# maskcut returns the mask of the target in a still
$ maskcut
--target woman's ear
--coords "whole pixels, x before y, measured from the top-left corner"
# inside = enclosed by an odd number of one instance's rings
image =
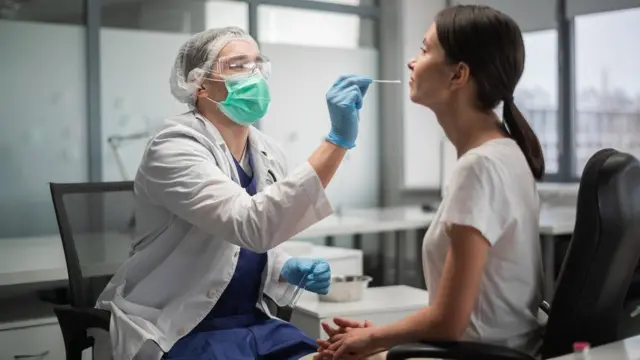
[[[468,65],[464,62],[460,62],[460,63],[453,65],[453,70],[452,74],[451,81],[452,88],[456,89],[462,87],[469,81],[470,75],[470,69]]]

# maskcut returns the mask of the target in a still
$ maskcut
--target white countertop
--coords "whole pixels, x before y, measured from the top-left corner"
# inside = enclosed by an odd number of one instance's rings
[[[435,212],[425,212],[418,206],[403,206],[398,207],[359,209],[344,210],[341,215],[332,215],[295,236],[296,239],[319,237],[403,231],[426,228],[430,225],[435,216]],[[540,229],[541,235],[570,235],[573,231],[575,220],[575,211],[574,207],[544,205],[541,210],[540,217]]]
[[[13,238],[0,238],[0,286],[67,280],[67,269],[61,241],[59,235],[48,235],[48,236]],[[94,237],[96,246],[89,252],[93,259],[101,259],[88,267],[83,267],[84,273],[101,274],[110,274],[115,272],[128,253],[131,241],[128,235],[122,236],[106,234]],[[291,255],[306,257],[317,257],[330,260],[362,255],[360,250],[315,245],[296,241],[290,241],[282,245],[283,249],[292,248]],[[108,242],[103,240],[109,238]]]
[[[574,207],[543,206],[540,213],[540,234],[544,236],[547,235],[569,235],[573,233],[576,217],[576,211]]]
[[[306,238],[362,234],[379,233],[410,230],[429,227],[436,213],[423,211],[418,207],[390,207],[388,208],[378,208],[345,210],[339,215],[334,214],[326,218],[295,236],[295,238]]]
[[[428,305],[428,292],[424,290],[402,285],[397,286],[391,286],[371,288],[367,289],[362,300],[353,302],[344,302],[340,303],[324,302],[320,301],[317,297],[307,299],[302,297],[296,305],[296,311],[302,312],[317,318],[328,318],[338,316],[355,316],[363,314],[371,314],[372,312],[382,312],[412,311]]]
[[[0,239],[0,286],[67,280],[66,266],[60,238],[57,234],[45,236]],[[398,207],[346,210],[341,214],[331,216],[298,234],[294,240],[303,238],[406,231],[429,227],[436,213],[422,211],[421,207],[413,206]],[[99,259],[99,265],[84,270],[93,273],[114,273],[122,258],[126,258],[131,241],[128,234],[105,234],[91,239],[100,246],[90,248],[88,252],[95,259]],[[560,235],[571,234],[575,221],[575,210],[567,207],[546,207],[541,211],[540,222],[542,235]],[[321,251],[316,256],[327,258],[334,256],[341,256],[348,253],[348,249],[316,247],[314,251]],[[291,251],[293,256],[304,256],[305,246],[299,243]]]
[[[640,336],[636,336],[624,340],[590,349],[588,360],[635,360],[640,359]],[[572,360],[577,358],[572,354],[569,354],[554,358],[551,360]]]

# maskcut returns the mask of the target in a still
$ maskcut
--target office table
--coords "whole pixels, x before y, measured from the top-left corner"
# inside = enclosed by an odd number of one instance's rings
[[[640,359],[640,336],[635,336],[623,340],[600,346],[590,349],[588,360],[633,360]],[[558,357],[553,358],[550,360],[572,360],[577,359],[572,353]]]
[[[396,283],[401,284],[404,263],[402,257],[406,250],[406,243],[404,236],[408,231],[415,231],[418,239],[416,253],[420,258],[422,251],[422,239],[424,231],[429,227],[435,216],[435,212],[425,212],[418,206],[402,206],[396,207],[345,210],[339,215],[333,215],[316,224],[297,235],[296,239],[316,237],[326,237],[325,244],[332,247],[334,236],[351,236],[355,248],[362,250],[362,234],[368,234],[392,232],[394,236],[396,249]],[[558,237],[572,234],[575,221],[575,208],[567,206],[549,206],[543,205],[540,214],[540,228],[541,242],[545,279],[544,292],[546,300],[551,301],[555,285],[555,244]],[[383,239],[379,239],[380,245],[379,261],[383,263]]]
[[[555,245],[559,236],[572,235],[575,224],[576,212],[574,207],[558,206],[543,206],[540,213],[540,229],[544,274],[544,299],[551,303],[555,287],[555,274],[556,270],[555,261]]]
[[[43,236],[12,238],[0,238],[0,287],[18,285],[45,283],[68,280],[67,269],[61,240],[59,235],[48,235]],[[84,246],[77,249],[83,259],[91,259],[91,265],[82,265],[83,276],[95,276],[110,275],[114,273],[128,256],[132,240],[130,234],[113,232],[89,235],[91,247]],[[362,252],[358,250],[314,245],[308,250],[295,250],[291,252],[301,251],[298,255],[324,258],[335,265],[337,270],[357,274],[361,273]],[[354,263],[360,264],[358,269],[354,268]],[[281,245],[285,250],[288,244]]]
[[[422,232],[426,230],[433,220],[436,212],[426,212],[417,206],[358,209],[346,210],[336,215],[332,215],[298,234],[294,239],[299,239],[315,237],[324,237],[326,246],[334,246],[334,236],[351,236],[354,248],[363,250],[362,236],[366,234],[375,234],[392,233],[394,237],[396,250],[395,268],[395,284],[401,284],[405,264],[401,256],[406,253],[406,243],[403,236],[410,231],[416,231],[419,248],[416,255],[421,256],[421,244]],[[382,265],[385,263],[384,238],[379,236],[378,241],[379,250],[378,255],[378,263]]]
[[[339,214],[330,216],[298,234],[293,238],[296,239],[319,237],[324,237],[327,246],[333,246],[333,238],[336,236],[352,236],[355,248],[362,249],[361,235],[368,234],[404,231],[408,231],[427,228],[433,220],[436,212],[424,212],[420,207],[412,206],[397,207],[356,209],[345,210]]]
[[[395,237],[396,255],[396,283],[401,285],[404,263],[401,257],[406,251],[405,234],[410,231],[415,231],[418,239],[416,253],[420,257],[423,232],[429,227],[435,216],[435,212],[426,212],[416,205],[397,207],[347,210],[338,215],[332,215],[298,234],[294,239],[301,239],[313,237],[331,237],[345,235],[353,237],[354,248],[362,250],[362,234],[393,233]],[[0,239],[0,286],[27,283],[48,282],[66,279],[66,266],[60,238],[57,234],[47,236]],[[568,207],[543,207],[540,217],[540,231],[542,239],[543,259],[545,270],[545,298],[550,300],[553,293],[555,268],[555,243],[557,236],[572,234],[575,218],[575,209]],[[102,251],[115,259],[126,257],[131,242],[129,234],[122,234],[118,245],[103,246],[98,254],[102,257]],[[90,270],[99,273],[113,273],[120,263],[105,261],[100,267]],[[384,265],[384,252],[382,247],[378,255]],[[99,237],[95,241],[106,244],[106,239]],[[384,238],[379,238],[380,245],[384,245]]]

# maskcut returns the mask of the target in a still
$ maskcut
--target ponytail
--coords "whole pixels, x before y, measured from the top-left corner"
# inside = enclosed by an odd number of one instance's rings
[[[541,180],[545,173],[545,165],[544,158],[540,142],[533,130],[515,104],[512,97],[504,100],[503,107],[503,116],[504,122],[503,127],[512,139],[514,139],[522,151],[531,170],[536,180]]]

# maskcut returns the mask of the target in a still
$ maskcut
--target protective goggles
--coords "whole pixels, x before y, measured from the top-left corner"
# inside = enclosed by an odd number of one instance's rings
[[[262,55],[255,56],[247,55],[241,54],[243,55],[235,55],[218,59],[212,66],[212,72],[224,76],[230,76],[260,72],[264,78],[268,78],[271,71],[271,62],[266,56]]]

